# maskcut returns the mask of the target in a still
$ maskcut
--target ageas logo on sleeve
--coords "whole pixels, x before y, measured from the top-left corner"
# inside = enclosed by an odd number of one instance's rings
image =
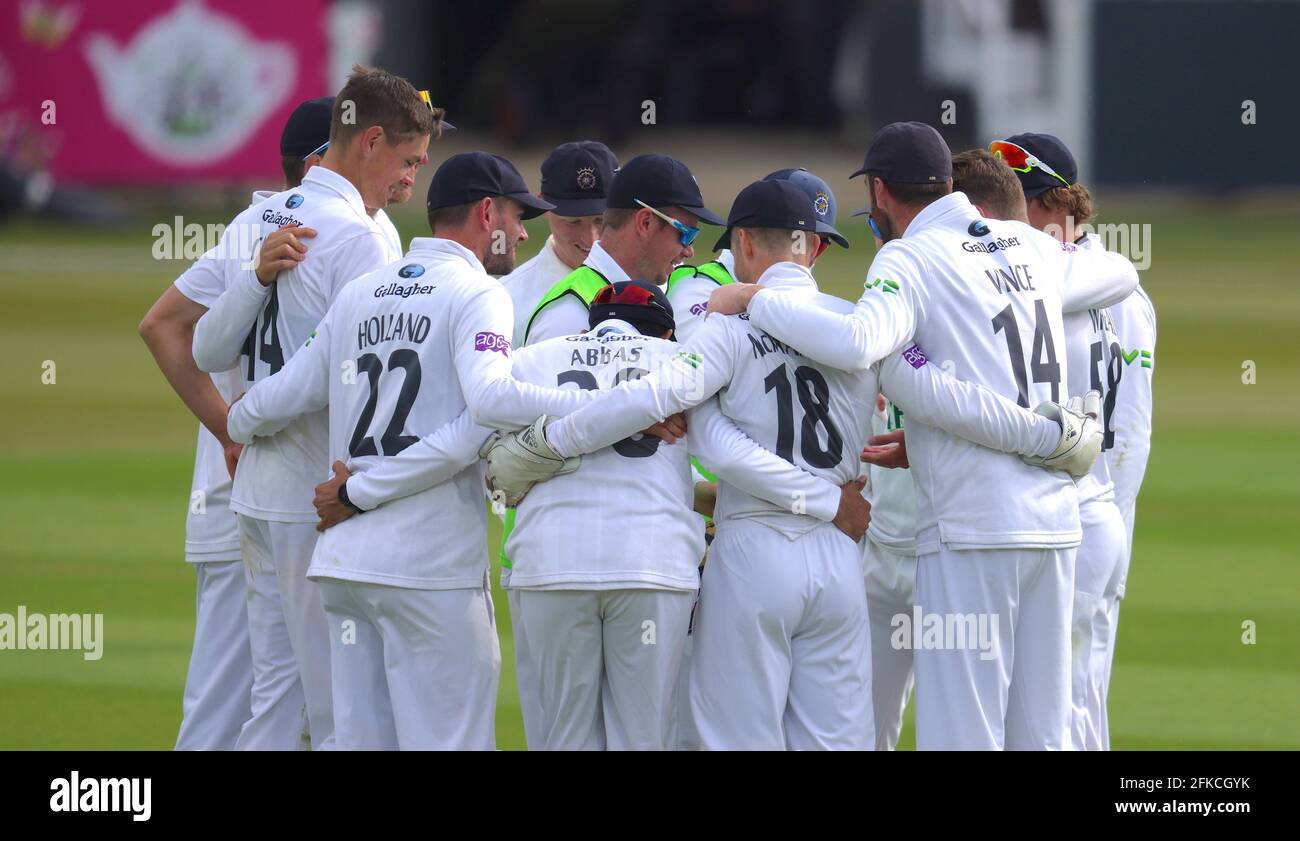
[[[482,352],[499,352],[508,357],[510,348],[510,342],[503,336],[493,332],[484,331],[476,334],[475,339],[475,351]]]
[[[914,368],[918,369],[927,364],[928,360],[923,351],[917,345],[913,344],[902,352],[904,360],[910,364]]]

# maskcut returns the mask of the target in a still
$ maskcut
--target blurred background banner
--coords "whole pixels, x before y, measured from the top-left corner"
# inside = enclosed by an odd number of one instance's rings
[[[186,179],[217,180],[275,175],[279,161],[267,144],[299,101],[326,92],[329,55],[326,26],[327,0],[295,0],[292,13],[270,12],[259,0],[133,0],[125,3],[58,0],[4,0],[0,5],[6,19],[0,25],[0,120],[8,124],[8,133],[22,136],[23,121],[41,127],[48,170],[56,179],[87,184],[160,183]]]

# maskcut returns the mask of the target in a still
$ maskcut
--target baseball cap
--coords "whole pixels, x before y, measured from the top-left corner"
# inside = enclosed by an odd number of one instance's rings
[[[618,169],[618,162],[612,151],[603,143],[588,140],[565,143],[555,148],[542,164],[541,195],[555,206],[553,213],[568,217],[594,216],[605,212],[606,198],[614,174]]]
[[[812,200],[806,192],[790,181],[762,180],[751,184],[744,188],[734,201],[727,218],[726,229],[714,247],[715,251],[731,247],[731,233],[735,227],[816,231],[817,217]]]
[[[935,183],[945,181],[952,177],[951,150],[938,131],[925,123],[910,121],[887,124],[875,135],[867,152],[863,167],[853,173],[850,178],[869,173],[888,182],[907,183]]]
[[[522,176],[513,163],[501,156],[481,151],[456,154],[446,159],[435,172],[429,187],[426,204],[429,211],[473,202],[485,197],[509,197],[525,205],[524,219],[533,218],[554,208],[552,204],[531,194]]]
[[[602,321],[610,318],[653,323],[667,329],[675,329],[675,320],[672,305],[667,296],[657,285],[639,280],[629,280],[614,283],[602,288],[594,298],[589,310],[589,327],[593,328]]]
[[[1078,168],[1075,159],[1063,141],[1053,135],[1038,133],[1022,133],[1006,138],[1006,142],[1019,146],[1043,162],[1072,185],[1077,182]],[[1037,196],[1055,187],[1064,186],[1060,180],[1036,166],[1032,166],[1029,172],[1016,171],[1027,199]]]
[[[789,181],[802,189],[808,194],[817,217],[816,232],[825,236],[846,249],[850,246],[847,239],[833,227],[837,211],[836,199],[828,184],[821,178],[803,168],[789,168],[776,171],[764,177],[763,181],[780,180]]]
[[[302,101],[293,111],[284,126],[280,140],[280,155],[304,158],[328,145],[329,139],[334,97],[330,96]]]
[[[610,186],[607,204],[608,208],[638,209],[637,199],[658,209],[670,206],[676,206],[695,214],[704,224],[723,225],[722,219],[704,207],[701,192],[694,176],[683,163],[665,155],[646,154],[635,157],[627,162],[615,173]]]

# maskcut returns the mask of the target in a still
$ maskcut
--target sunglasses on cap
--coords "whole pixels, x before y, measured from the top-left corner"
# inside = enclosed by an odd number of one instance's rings
[[[638,199],[634,199],[635,203],[649,210],[676,229],[680,236],[680,242],[683,247],[690,246],[700,233],[701,228],[688,226],[644,202]]]
[[[1072,186],[1068,181],[1040,159],[1019,145],[1006,141],[995,141],[990,144],[989,150],[994,156],[999,158],[1012,169],[1018,172],[1027,173],[1036,168],[1057,179],[1066,187]]]
[[[621,290],[616,288],[614,284],[607,285],[599,291],[593,300],[593,307],[605,305],[626,305],[652,308],[671,318],[669,312],[649,289],[635,284],[627,283]]]

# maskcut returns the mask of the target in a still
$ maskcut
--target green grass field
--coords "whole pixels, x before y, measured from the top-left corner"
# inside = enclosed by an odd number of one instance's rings
[[[124,233],[20,225],[0,230],[0,442],[6,455],[0,486],[0,611],[104,613],[104,657],[89,663],[77,652],[0,651],[0,749],[169,748],[175,739],[193,624],[194,575],[181,554],[196,423],[169,389],[135,331],[139,318],[185,264],[151,260],[148,224]],[[1135,553],[1123,611],[1111,702],[1112,736],[1116,748],[1300,748],[1300,517],[1296,468],[1300,458],[1300,311],[1293,210],[1115,204],[1106,219],[1152,223],[1152,264],[1142,281],[1158,307],[1159,329],[1155,371],[1156,427],[1151,460],[1139,504]],[[872,250],[860,220],[844,219],[855,250],[832,249],[816,271],[825,290],[855,299]],[[497,719],[498,746],[521,749],[524,737],[515,692],[509,616],[498,598],[503,664]],[[1242,623],[1256,622],[1257,644],[1242,644]],[[1244,360],[1256,364],[1257,384],[1242,384]],[[541,244],[543,224],[533,223],[528,255]],[[55,364],[55,383],[41,382],[47,359]],[[412,220],[403,237],[423,233]]]

